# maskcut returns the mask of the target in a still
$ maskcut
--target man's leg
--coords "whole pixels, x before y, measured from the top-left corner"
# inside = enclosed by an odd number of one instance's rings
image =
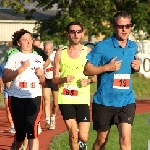
[[[69,133],[69,139],[70,149],[73,150],[79,150],[78,139],[78,130],[77,132],[78,125],[76,119],[76,110],[75,105],[69,104],[59,104],[59,108],[63,117],[63,119],[66,125],[67,129]]]
[[[53,99],[52,113],[51,117],[50,128],[51,129],[55,129],[56,127],[56,118],[55,120],[56,116],[56,113],[58,109],[58,90],[54,91],[52,91]]]
[[[105,150],[105,146],[108,140],[108,137],[110,129],[112,124],[114,124],[114,117],[117,112],[118,109],[116,108],[111,107],[98,104],[94,103],[92,105],[92,112],[93,126],[93,130],[96,130],[97,132],[97,137],[93,145],[93,149],[91,150]]]
[[[86,150],[87,148],[86,143],[88,140],[90,124],[90,112],[88,104],[80,104],[76,106],[76,119],[78,123],[79,134],[77,135],[79,135],[78,139],[79,143],[79,150]]]
[[[85,149],[86,150],[86,144],[85,144],[88,140],[89,134],[90,122],[80,122],[79,124],[78,122],[78,127],[79,131],[78,135],[79,147],[81,150],[83,149],[84,150]]]
[[[50,127],[50,97],[51,89],[49,88],[43,88],[43,93],[44,107],[46,121],[45,128],[48,130]]]
[[[14,124],[12,119],[11,114],[9,110],[8,103],[8,92],[4,90],[4,101],[6,109],[6,112],[7,118],[11,126],[10,130],[8,131],[11,133],[15,133]]]
[[[77,129],[78,127],[77,123],[75,119],[68,119],[70,120],[65,120],[65,123],[69,133],[69,142],[71,150],[79,150],[78,137],[78,133]]]
[[[109,131],[105,131],[107,132],[97,132],[97,137],[93,145],[93,149],[91,150],[105,150],[105,146],[108,140]]]
[[[117,115],[119,115],[118,119],[119,117],[118,124],[119,138],[120,148],[122,150],[131,150],[131,132],[132,126],[134,119],[135,114],[136,106],[135,104],[129,104],[127,105],[122,107],[119,114]]]
[[[125,123],[121,123],[119,124],[118,124],[119,138],[120,150],[131,150],[131,128],[132,128],[131,124]]]

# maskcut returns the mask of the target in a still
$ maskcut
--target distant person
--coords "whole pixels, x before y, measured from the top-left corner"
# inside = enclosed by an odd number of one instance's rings
[[[41,48],[41,43],[40,39],[34,39],[33,41],[33,45],[39,47],[37,48]]]
[[[44,71],[45,73],[45,86],[43,88],[43,97],[45,110],[46,122],[45,127],[47,130],[50,129],[55,129],[56,123],[56,114],[58,107],[58,85],[53,84],[52,81],[53,75],[54,63],[54,59],[56,52],[57,51],[53,51],[53,43],[50,41],[45,41],[43,44],[45,53],[49,56],[50,60],[50,64],[46,67]],[[53,103],[52,110],[52,115],[50,115],[50,96],[52,92]]]
[[[8,132],[11,133],[15,133],[16,131],[15,130],[13,121],[11,115],[8,105],[8,89],[10,86],[10,82],[3,84],[2,78],[2,74],[5,66],[6,64],[6,62],[3,62],[0,67],[0,90],[1,92],[4,96],[4,102],[6,109],[7,118],[11,126],[11,127]]]
[[[137,51],[137,47],[136,43],[128,39],[129,35],[131,32],[132,25],[131,20],[131,16],[128,12],[124,11],[118,11],[113,17],[113,24],[114,34],[109,38],[98,43],[94,48],[87,56],[87,62],[84,69],[84,74],[88,76],[94,75],[98,75],[98,83],[97,92],[94,94],[92,107],[93,129],[97,131],[96,139],[93,145],[93,150],[105,150],[105,146],[108,140],[108,136],[112,125],[117,125],[119,138],[120,150],[131,150],[131,132],[132,126],[134,119],[136,107],[134,93],[132,87],[132,78],[131,74],[136,71],[139,71],[140,67],[140,62],[136,55]]]

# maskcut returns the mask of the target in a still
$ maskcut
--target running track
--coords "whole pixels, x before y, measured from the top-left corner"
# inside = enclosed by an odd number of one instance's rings
[[[60,133],[66,130],[65,123],[64,125],[63,120],[59,111],[58,111],[56,119],[56,129],[54,130],[45,130],[44,125],[45,127],[45,118],[44,113],[41,119],[41,126],[43,131],[42,132],[39,136],[40,145],[40,149],[38,150],[48,150],[49,144],[51,140],[55,135]],[[0,150],[9,150],[13,139],[13,134],[8,133],[9,126],[5,113],[5,108],[2,108],[1,106],[0,111]],[[150,101],[146,100],[140,101],[139,99],[137,102],[136,114],[145,113],[150,112]]]

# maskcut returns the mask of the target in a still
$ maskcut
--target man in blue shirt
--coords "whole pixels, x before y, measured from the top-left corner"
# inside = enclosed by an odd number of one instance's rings
[[[104,150],[108,137],[109,132],[112,124],[116,124],[119,132],[119,136],[120,150],[131,150],[131,139],[130,141],[132,124],[134,119],[135,113],[135,101],[134,94],[132,88],[132,83],[131,74],[135,71],[139,71],[140,63],[136,54],[137,50],[137,46],[134,42],[129,40],[128,38],[131,31],[132,24],[131,23],[131,15],[124,11],[120,11],[115,14],[113,18],[113,26],[114,32],[113,36],[103,41],[99,42],[91,52],[87,56],[88,61],[85,66],[84,74],[89,76],[93,75],[97,75],[98,80],[97,87],[97,91],[94,95],[93,100],[92,111],[93,125],[93,129],[97,131],[97,137],[93,146],[93,150],[100,150],[98,149]]]
[[[14,124],[12,120],[11,114],[9,110],[8,103],[8,87],[10,84],[11,83],[4,84],[4,89],[3,86],[2,75],[4,68],[6,64],[6,62],[3,62],[0,67],[0,89],[2,94],[3,92],[4,96],[4,101],[6,108],[7,117],[9,122],[11,126],[10,130],[9,128],[9,133],[15,133]]]

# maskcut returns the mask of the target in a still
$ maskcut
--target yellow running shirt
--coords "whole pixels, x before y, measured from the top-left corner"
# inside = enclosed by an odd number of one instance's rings
[[[62,49],[61,59],[60,63],[60,67],[61,77],[65,77],[68,75],[72,75],[75,77],[73,81],[74,82],[61,84],[61,85],[58,92],[58,104],[90,104],[90,85],[85,86],[87,87],[82,87],[79,80],[83,78],[88,80],[88,76],[85,76],[83,73],[84,67],[87,61],[86,56],[88,47],[84,46],[83,45],[82,51],[79,57],[75,59],[71,58],[70,57],[67,52],[67,46],[64,46]]]

